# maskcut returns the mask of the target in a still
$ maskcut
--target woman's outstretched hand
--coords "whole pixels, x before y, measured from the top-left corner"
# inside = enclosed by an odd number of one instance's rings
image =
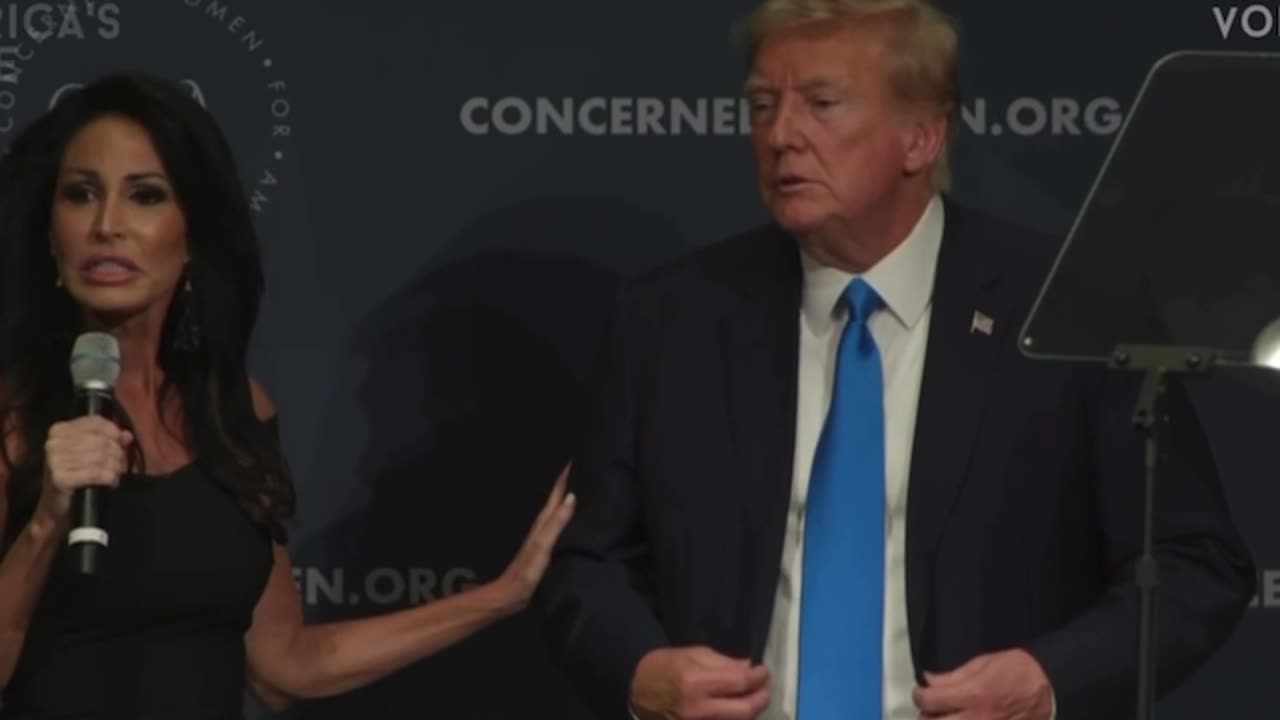
[[[495,584],[502,588],[504,597],[510,604],[510,612],[519,612],[527,606],[537,586],[548,567],[551,555],[560,534],[572,517],[575,505],[575,495],[566,492],[571,463],[561,471],[543,508],[537,517],[518,553]]]

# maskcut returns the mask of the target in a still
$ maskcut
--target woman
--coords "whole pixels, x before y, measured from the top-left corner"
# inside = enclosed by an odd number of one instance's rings
[[[500,578],[448,599],[374,618],[316,626],[305,626],[283,530],[294,506],[292,486],[279,446],[272,400],[246,372],[246,352],[262,289],[262,272],[251,216],[228,146],[209,114],[166,82],[112,76],[67,97],[23,134],[0,165],[0,410],[4,431],[0,470],[0,515],[5,543],[0,569],[0,674],[5,717],[239,718],[246,682],[269,704],[332,695],[365,685],[523,609],[545,568],[549,550],[573,511],[562,473],[520,552]],[[120,426],[100,418],[76,416],[66,363],[75,336],[90,329],[111,332],[121,347],[121,372],[116,389]],[[67,535],[70,494],[86,486],[109,486],[111,544],[90,587],[58,562]]]

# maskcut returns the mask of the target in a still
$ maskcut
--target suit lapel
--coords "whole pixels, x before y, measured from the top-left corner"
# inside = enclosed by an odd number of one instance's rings
[[[740,476],[735,488],[742,522],[733,530],[741,535],[743,560],[736,626],[748,629],[744,647],[735,649],[760,661],[766,644],[785,531],[792,474],[799,337],[800,273],[798,253],[792,240],[773,227],[749,261],[735,270],[736,293],[722,324],[726,405],[736,461],[730,467]]]
[[[1007,298],[1001,295],[998,270],[1001,260],[969,215],[949,203],[935,277],[929,334],[917,415],[909,482],[906,551],[907,599],[911,644],[918,672],[933,668],[921,667],[924,634],[933,594],[933,567],[944,526],[967,474],[968,459],[975,443],[1000,347],[1013,339]]]

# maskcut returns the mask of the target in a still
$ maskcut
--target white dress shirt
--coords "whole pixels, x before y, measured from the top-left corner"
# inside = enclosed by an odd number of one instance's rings
[[[905,533],[907,490],[915,424],[930,317],[932,287],[944,223],[944,204],[935,196],[905,241],[862,276],[885,303],[867,322],[881,354],[885,395],[886,529],[883,648],[884,652],[883,699],[885,720],[917,720],[919,713],[912,701],[915,677],[909,639],[905,589]],[[792,488],[773,615],[763,662],[771,674],[771,703],[761,720],[796,720],[797,682],[805,503],[814,456],[832,394],[838,347],[846,318],[836,302],[854,276],[836,269],[821,266],[802,252],[803,278],[795,448]]]

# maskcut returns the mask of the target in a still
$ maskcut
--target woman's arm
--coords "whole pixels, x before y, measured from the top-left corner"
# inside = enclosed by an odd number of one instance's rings
[[[306,625],[289,555],[284,546],[275,546],[273,567],[267,585],[258,602],[246,640],[251,687],[268,708],[281,709],[289,700],[331,696],[362,687],[454,644],[526,607],[547,566],[552,548],[573,513],[574,497],[566,494],[568,467],[560,475],[518,554],[499,579],[434,602],[374,617],[312,626]],[[268,417],[275,412],[264,392],[254,384],[255,403],[259,416]]]
[[[7,686],[21,654],[29,624],[60,544],[64,541],[69,523],[67,519],[72,494],[76,489],[89,486],[115,486],[126,467],[126,446],[132,442],[132,435],[100,417],[82,417],[52,425],[42,449],[45,473],[39,499],[31,517],[0,560],[0,689]],[[18,459],[31,448],[22,447],[16,421],[8,417],[0,430],[9,458]],[[0,461],[0,537],[7,517],[9,469]]]
[[[65,522],[37,512],[17,536],[0,561],[0,690],[7,687],[22,651],[30,621],[59,545],[67,530]],[[0,462],[0,536],[4,535],[7,512],[7,473]]]
[[[0,559],[0,690],[7,687],[22,651],[28,626],[59,545],[67,530],[66,521],[46,512],[36,511]],[[18,428],[13,419],[9,417],[0,429],[0,442],[4,443],[7,456],[15,462],[20,461],[22,450]],[[0,539],[5,536],[9,507],[9,469],[0,459]]]
[[[261,707],[272,714],[283,712],[291,706],[296,699],[282,693],[275,691],[256,678],[250,668],[247,674],[247,686]]]
[[[282,696],[301,699],[331,696],[359,688],[463,640],[482,629],[525,608],[546,566],[551,549],[572,512],[573,496],[565,497],[565,474],[561,476],[518,556],[500,579],[438,601],[376,617],[311,626],[304,624],[301,601],[293,579],[292,564],[286,549],[276,545],[272,573],[257,606],[246,640],[252,684],[257,686],[264,704],[282,707]]]

